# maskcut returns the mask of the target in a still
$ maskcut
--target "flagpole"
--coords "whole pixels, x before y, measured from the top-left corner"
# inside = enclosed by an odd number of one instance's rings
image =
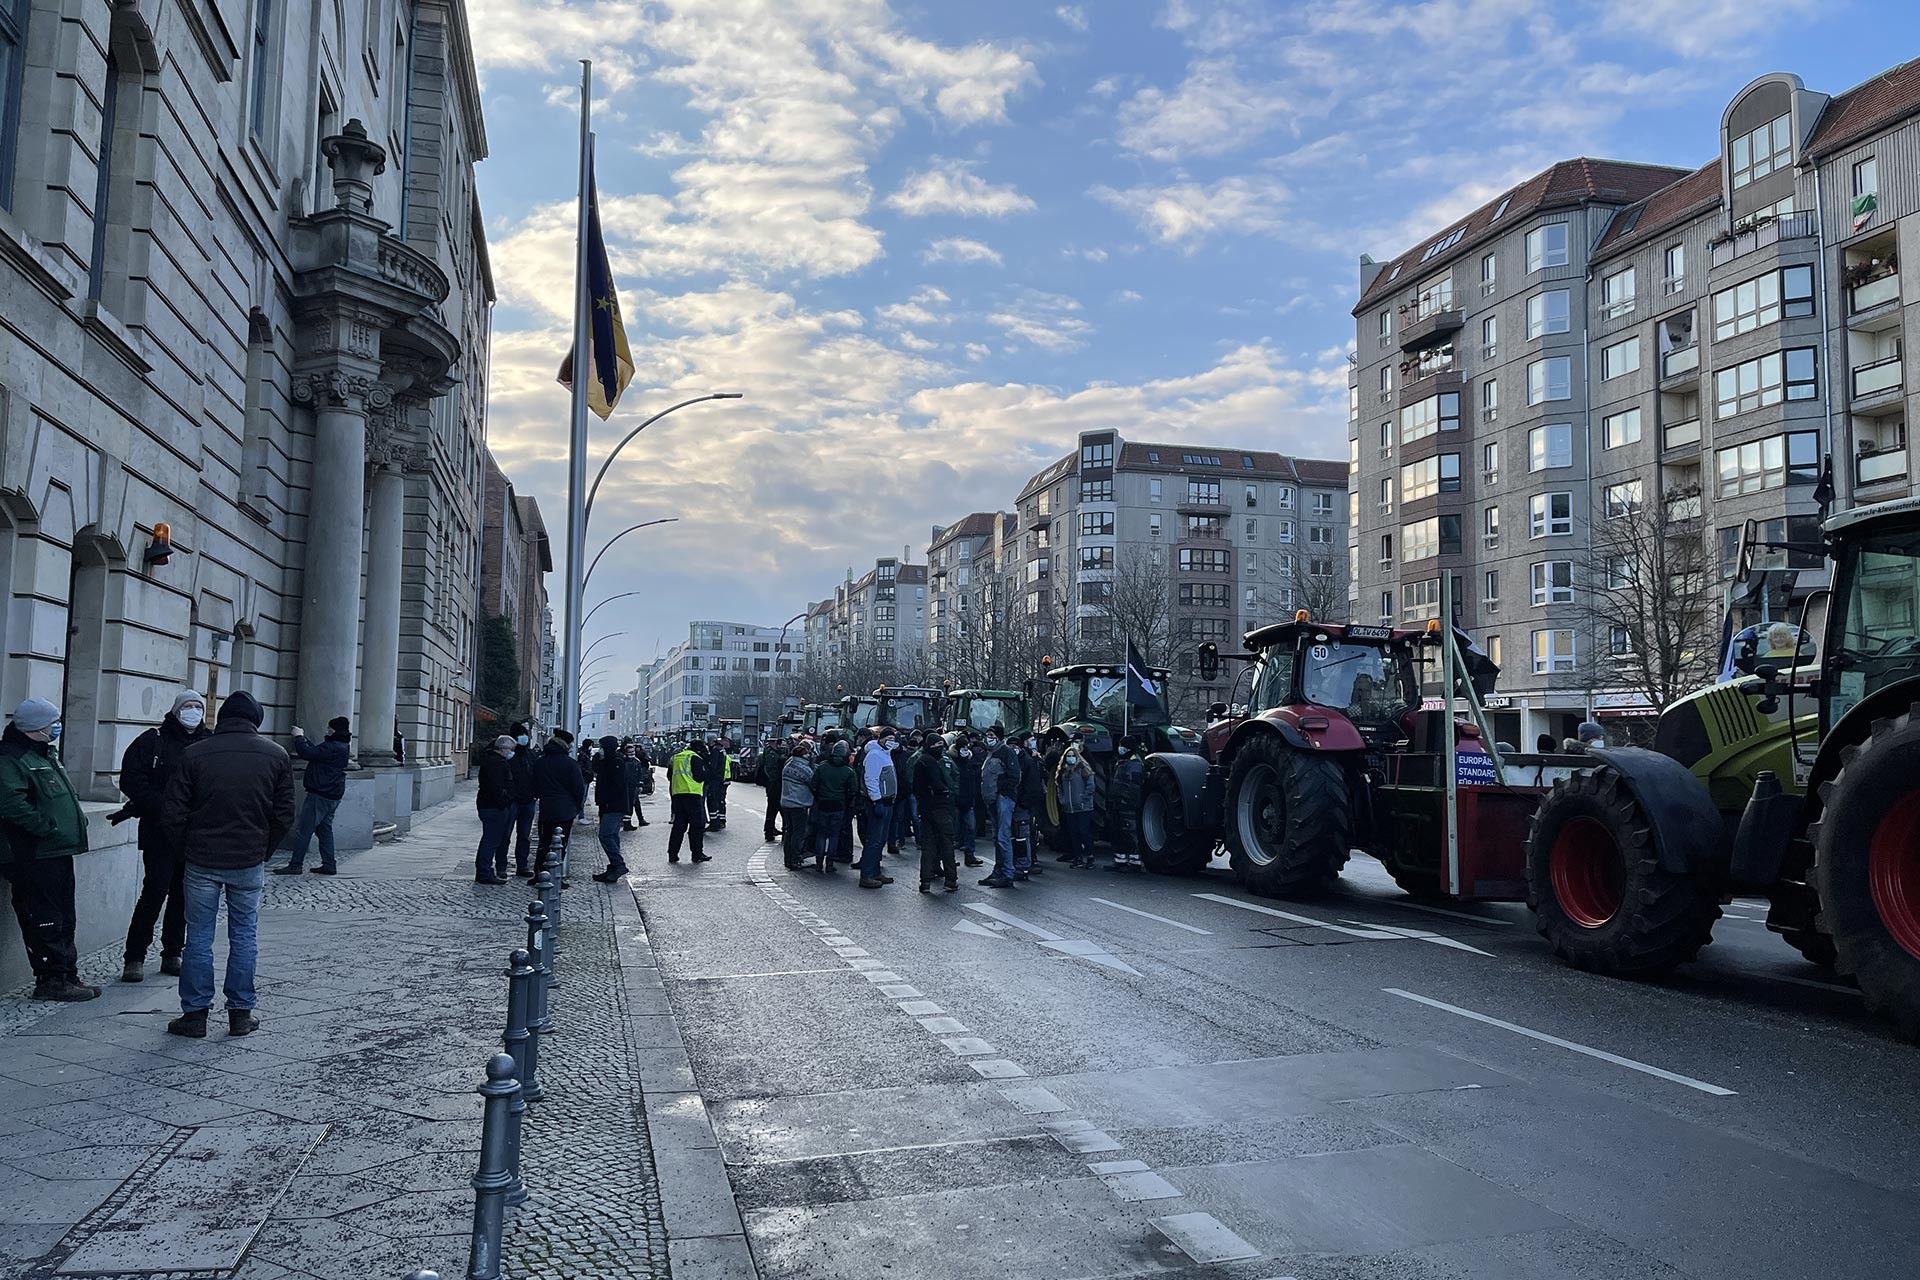
[[[1122,738],[1123,742],[1129,735],[1132,679],[1131,663],[1132,649],[1130,632],[1124,632],[1123,637],[1123,721]]]
[[[597,374],[590,342],[589,205],[593,139],[590,126],[591,104],[591,61],[582,59],[580,102],[580,143],[577,212],[576,283],[574,307],[573,368],[570,425],[567,548],[565,669],[561,688],[560,727],[576,733],[580,728],[580,695],[584,549],[588,395],[591,381]]]

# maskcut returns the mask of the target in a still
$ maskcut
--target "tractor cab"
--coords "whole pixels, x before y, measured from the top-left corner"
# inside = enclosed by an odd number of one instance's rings
[[[1020,734],[1028,729],[1030,722],[1026,695],[1017,692],[993,690],[959,690],[948,694],[945,722],[949,729],[964,732],[984,732],[996,728],[1007,734]]]
[[[1113,664],[1076,664],[1049,670],[1046,678],[1052,682],[1050,713],[1041,727],[1058,728],[1080,740],[1090,757],[1116,753],[1121,738],[1128,733],[1142,741],[1147,752],[1185,752],[1195,750],[1199,735],[1173,725],[1167,693],[1170,670],[1155,667],[1149,671],[1154,701],[1151,706],[1127,705],[1125,667]]]
[[[866,732],[879,723],[881,710],[879,698],[874,695],[845,695],[839,701],[839,727],[853,731],[860,738],[864,738]]]
[[[882,686],[875,692],[878,699],[878,723],[905,731],[917,731],[937,726],[941,694],[937,690],[919,687],[890,688]]]
[[[822,704],[808,704],[802,709],[800,722],[804,733],[816,739],[828,732],[843,727],[842,711],[838,706]]]

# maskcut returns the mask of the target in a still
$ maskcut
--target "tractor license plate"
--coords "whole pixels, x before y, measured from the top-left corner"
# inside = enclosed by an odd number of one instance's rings
[[[1347,638],[1363,640],[1391,640],[1393,635],[1392,628],[1363,625],[1350,625],[1344,630]]]

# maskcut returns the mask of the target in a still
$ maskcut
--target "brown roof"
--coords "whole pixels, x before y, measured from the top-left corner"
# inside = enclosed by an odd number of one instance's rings
[[[1665,166],[1582,157],[1558,162],[1473,211],[1387,263],[1352,310],[1356,316],[1376,301],[1413,282],[1399,277],[1410,267],[1425,273],[1458,259],[1483,242],[1496,227],[1495,212],[1505,206],[1499,221],[1506,223],[1537,211],[1593,202],[1628,204],[1641,200],[1686,175],[1685,171]],[[1465,231],[1458,243],[1424,263],[1419,260],[1429,245],[1459,228]]]
[[[1349,475],[1348,463],[1330,460],[1295,459],[1295,467],[1303,483],[1342,488],[1346,487]]]
[[[1832,98],[1823,109],[1806,149],[1806,155],[1817,157],[1836,151],[1920,111],[1920,58],[1894,67],[1867,81]]]
[[[967,537],[991,537],[995,512],[978,512],[969,514],[954,524],[942,528],[939,534],[930,545],[929,551],[956,538]]]
[[[927,580],[927,565],[900,565],[896,582],[925,584]]]
[[[1310,484],[1326,484],[1345,488],[1349,469],[1345,462],[1298,458],[1277,452],[1189,445],[1176,445],[1128,442],[1123,446],[1119,461],[1120,468],[1182,472],[1198,468],[1209,470],[1217,467],[1221,475],[1251,475],[1266,478],[1284,478]],[[1218,462],[1189,462],[1190,458],[1218,459]]]
[[[1601,236],[1592,256],[1596,260],[1614,255],[1717,208],[1721,202],[1721,163],[1717,158],[1636,205],[1617,212]]]

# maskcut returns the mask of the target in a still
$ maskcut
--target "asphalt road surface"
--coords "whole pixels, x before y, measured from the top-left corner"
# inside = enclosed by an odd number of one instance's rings
[[[662,822],[627,840],[643,911],[762,1275],[797,1280],[1149,1276],[1664,1280],[1669,1277],[1901,1277],[1919,1275],[1920,1051],[1862,1012],[1859,997],[1764,930],[1760,904],[1735,902],[1701,961],[1662,983],[1627,983],[1569,971],[1551,957],[1522,906],[1416,907],[1365,857],[1351,862],[1338,894],[1303,904],[1258,899],[1236,887],[1222,860],[1196,880],[1067,868],[1047,857],[1045,874],[1010,891],[978,888],[974,870],[955,894],[918,895],[914,852],[887,865],[897,884],[861,892],[852,874],[789,873],[761,838],[758,792],[735,787],[731,830],[708,839],[713,863],[667,865]]]

